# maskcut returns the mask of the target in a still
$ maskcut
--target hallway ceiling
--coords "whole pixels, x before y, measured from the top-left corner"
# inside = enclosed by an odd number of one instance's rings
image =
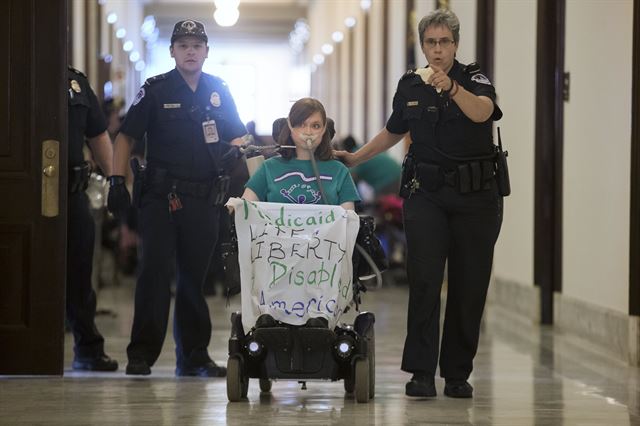
[[[169,38],[175,22],[183,18],[192,18],[200,21],[205,24],[211,45],[215,43],[216,39],[224,37],[226,41],[276,42],[278,41],[287,42],[289,34],[292,30],[297,19],[306,18],[309,0],[241,0],[239,7],[240,17],[237,23],[231,27],[221,27],[216,24],[213,18],[215,7],[213,0],[188,0],[184,1],[168,0],[148,0],[144,8],[145,15],[154,15],[159,29],[161,38]]]

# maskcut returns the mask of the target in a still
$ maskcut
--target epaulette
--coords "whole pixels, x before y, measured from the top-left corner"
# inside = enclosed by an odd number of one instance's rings
[[[82,72],[70,66],[68,66],[68,70],[81,76],[87,78],[87,76]]]
[[[149,78],[145,81],[144,85],[147,86],[149,86],[160,81],[162,81],[168,78],[169,73],[163,73],[165,74],[160,74]]]
[[[471,63],[465,66],[464,71],[465,73],[469,75],[473,75],[479,73],[480,71],[480,67],[478,63],[474,62]]]
[[[209,83],[214,84],[218,84],[226,87],[228,86],[226,82],[221,78],[220,77],[205,73],[203,73],[204,78],[210,81],[209,82]]]
[[[401,77],[400,81],[405,80],[403,79],[409,78],[415,75],[415,69],[410,69]]]

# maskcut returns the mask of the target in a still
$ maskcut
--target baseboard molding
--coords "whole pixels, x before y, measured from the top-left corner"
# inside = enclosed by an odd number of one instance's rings
[[[585,348],[610,356],[631,365],[640,365],[640,317],[626,315],[621,313],[597,306],[556,293],[554,297],[554,329],[571,338],[576,338],[583,341]],[[540,299],[538,287],[525,285],[496,277],[492,281],[487,300],[489,304],[494,304],[533,323],[539,323],[540,313]]]
[[[513,281],[503,279],[494,277],[489,288],[487,299],[488,304],[495,304],[522,317],[526,320],[538,323],[540,318],[540,298],[539,291],[534,286],[526,286]]]

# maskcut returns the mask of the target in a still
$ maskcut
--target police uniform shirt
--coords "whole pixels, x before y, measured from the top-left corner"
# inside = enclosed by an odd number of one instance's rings
[[[386,125],[388,131],[395,134],[410,132],[412,140],[411,150],[418,160],[442,164],[451,162],[437,151],[457,157],[470,157],[486,155],[493,153],[492,122],[500,119],[503,114],[495,102],[496,98],[495,89],[487,78],[479,72],[466,72],[466,67],[455,60],[448,76],[474,95],[487,97],[494,102],[494,110],[492,116],[484,123],[475,123],[464,114],[455,101],[449,99],[446,93],[438,94],[433,86],[425,83],[420,76],[412,71],[407,72],[400,80],[393,102],[393,111]]]
[[[83,149],[85,138],[91,138],[99,135],[107,129],[107,124],[100,107],[96,96],[91,88],[85,75],[79,71],[69,67],[68,70],[68,100],[69,104],[68,113],[68,136],[69,144],[68,148],[69,158],[69,166],[72,167],[82,165],[84,161]]]
[[[194,93],[175,68],[170,72],[153,77],[147,80],[137,95],[121,127],[121,132],[137,140],[142,140],[146,133],[147,141],[147,162],[150,167],[156,166],[169,169],[170,174],[177,178],[193,180],[205,180],[214,177],[217,172],[214,156],[215,149],[210,150],[204,136],[203,122],[215,121],[215,126],[219,143],[224,141],[228,142],[247,133],[238,115],[235,104],[225,82],[217,77],[202,73]]]

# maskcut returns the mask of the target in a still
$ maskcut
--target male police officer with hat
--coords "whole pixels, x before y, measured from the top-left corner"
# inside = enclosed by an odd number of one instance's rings
[[[123,182],[134,139],[147,138],[146,169],[137,166],[132,202],[139,208],[140,235],[142,244],[142,261],[135,294],[135,309],[126,373],[132,375],[148,375],[160,353],[166,332],[170,305],[171,263],[176,260],[177,278],[173,329],[176,346],[176,376],[224,377],[227,370],[214,364],[207,351],[211,333],[211,325],[208,308],[203,293],[203,285],[218,235],[219,204],[224,197],[228,180],[225,174],[231,166],[227,160],[234,157],[246,131],[227,86],[221,79],[202,72],[203,63],[208,56],[207,36],[203,24],[193,20],[184,20],[175,24],[171,40],[170,53],[177,65],[172,71],[148,79],[137,94],[115,141],[113,173],[108,203],[110,211],[122,218],[131,200]]]

